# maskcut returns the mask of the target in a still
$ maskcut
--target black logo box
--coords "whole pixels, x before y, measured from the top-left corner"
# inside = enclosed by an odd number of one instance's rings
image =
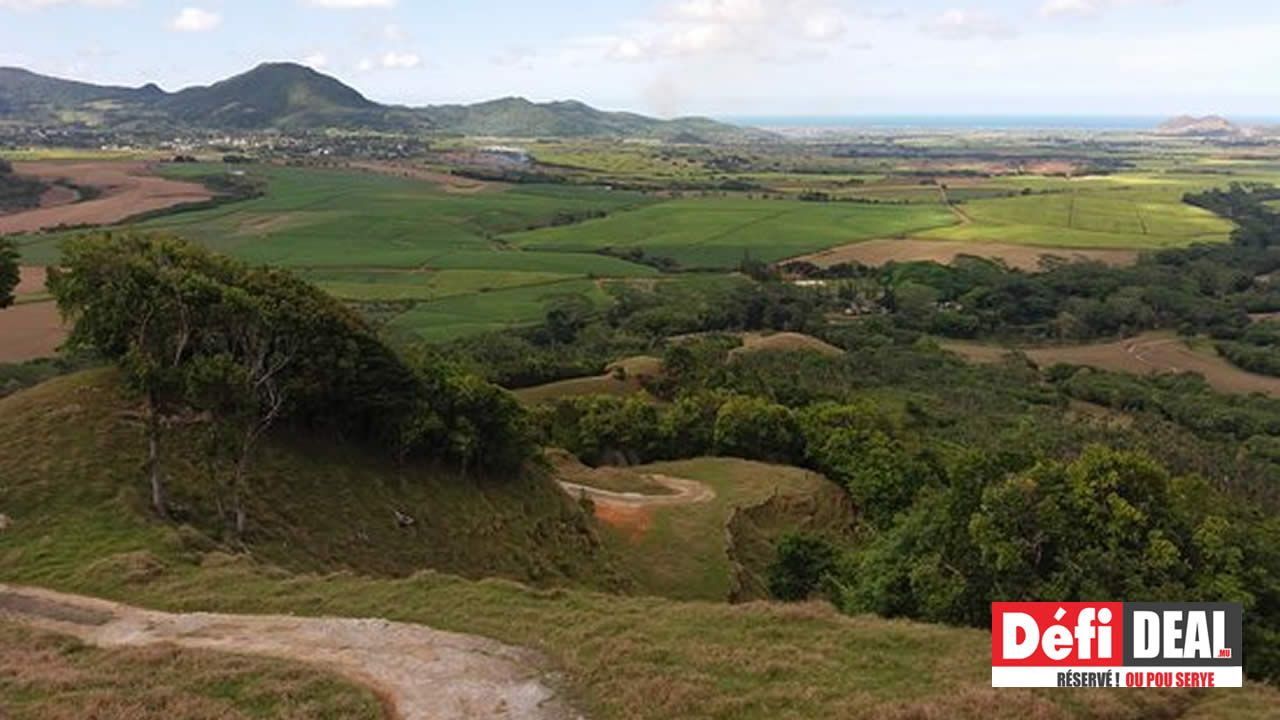
[[[1146,667],[1242,667],[1244,655],[1242,625],[1242,606],[1237,603],[1137,603],[1124,602],[1123,607],[1123,629],[1124,665]],[[1205,611],[1211,624],[1215,610],[1224,612],[1225,626],[1225,647],[1231,650],[1231,658],[1189,659],[1152,658],[1140,659],[1134,657],[1135,613],[1141,611],[1153,611],[1159,614],[1165,611],[1180,611],[1184,613],[1183,620],[1179,627],[1182,633],[1180,645],[1185,644],[1186,634],[1185,610]],[[1210,625],[1211,637],[1219,630]],[[1159,646],[1162,650],[1164,641],[1162,633]],[[1159,628],[1163,634],[1163,620]]]

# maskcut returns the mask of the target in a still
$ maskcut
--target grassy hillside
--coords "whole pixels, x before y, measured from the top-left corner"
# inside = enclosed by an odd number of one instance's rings
[[[461,477],[429,467],[396,465],[362,450],[294,435],[276,438],[260,457],[254,474],[247,547],[256,557],[294,571],[346,570],[370,575],[403,576],[428,567],[471,577],[501,576],[537,583],[571,583],[613,588],[620,583],[583,512],[542,475],[487,479]],[[0,554],[20,546],[19,557],[37,542],[40,555],[83,561],[132,551],[139,536],[183,554],[212,550],[224,534],[211,470],[203,461],[199,425],[179,426],[163,447],[165,468],[181,528],[175,530],[150,523],[143,494],[144,437],[136,404],[118,389],[111,371],[92,371],[58,379],[0,400],[0,509],[13,519],[13,528],[0,535]],[[156,569],[146,558],[122,555],[118,566],[108,563],[100,571],[148,574]],[[53,521],[74,523],[75,534],[49,533]],[[397,521],[397,513],[413,519],[409,526]]]
[[[1144,691],[995,691],[989,687],[989,635],[981,631],[841,615],[822,605],[723,604],[622,597],[570,589],[536,589],[503,580],[471,581],[430,571],[399,579],[331,571],[351,564],[323,565],[345,556],[341,551],[328,558],[308,531],[286,545],[265,541],[253,556],[234,556],[200,541],[194,533],[154,523],[137,498],[139,430],[104,373],[89,373],[58,380],[0,401],[0,504],[13,526],[0,533],[0,580],[100,595],[164,609],[381,617],[482,634],[541,650],[557,667],[569,693],[588,716],[600,720],[690,718],[1010,718],[1264,718],[1280,699],[1273,690],[1198,692]],[[421,480],[407,477],[395,483],[368,460],[343,459],[312,446],[313,461],[275,477],[278,516],[255,504],[255,517],[306,525],[304,512],[342,519],[327,532],[361,522],[341,515]],[[423,516],[484,525],[489,546],[477,550],[496,568],[504,566],[493,555],[508,552],[492,508],[511,507],[491,498]],[[321,483],[334,465],[365,483],[325,503],[318,488],[290,482]],[[417,557],[400,544],[382,541],[384,555]],[[530,513],[542,503],[535,487],[522,492]],[[296,456],[277,446],[268,453],[277,463]],[[326,571],[322,574],[296,572],[267,560]],[[366,531],[388,534],[369,521]],[[254,534],[269,532],[256,522]]]
[[[90,717],[100,720],[248,720],[252,718],[311,718],[331,720],[375,720],[385,717],[382,703],[371,690],[301,665],[283,661],[161,647],[105,650],[87,646],[73,639],[0,621],[0,716],[13,720],[74,720]]]

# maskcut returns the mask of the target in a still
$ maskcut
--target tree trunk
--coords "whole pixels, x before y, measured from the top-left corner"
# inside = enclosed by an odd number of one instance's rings
[[[151,496],[151,502],[154,510],[160,517],[167,520],[169,516],[159,457],[159,448],[161,429],[160,417],[154,392],[148,392],[148,461]]]

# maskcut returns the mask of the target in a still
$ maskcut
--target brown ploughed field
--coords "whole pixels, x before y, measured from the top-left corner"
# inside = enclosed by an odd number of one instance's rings
[[[81,202],[65,203],[66,197],[62,193],[40,208],[0,216],[0,235],[26,233],[63,226],[100,225],[114,224],[143,213],[189,203],[206,201],[213,197],[209,190],[198,184],[167,179],[151,175],[152,164],[137,162],[48,162],[14,163],[14,170],[18,175],[33,176],[46,181],[65,179],[78,185],[98,188],[102,192],[98,197]]]

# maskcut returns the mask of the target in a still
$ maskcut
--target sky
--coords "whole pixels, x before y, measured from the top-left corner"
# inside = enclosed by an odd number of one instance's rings
[[[765,116],[923,114],[1114,115],[1225,114],[1238,117],[1280,117],[1280,3],[1273,0],[916,0],[910,3],[873,0],[51,0],[0,0],[0,63],[82,80],[135,86],[154,81],[168,90],[216,81],[267,61],[297,61],[338,77],[380,102],[414,105],[475,101],[517,95],[537,100],[578,99],[600,107],[660,115]]]

